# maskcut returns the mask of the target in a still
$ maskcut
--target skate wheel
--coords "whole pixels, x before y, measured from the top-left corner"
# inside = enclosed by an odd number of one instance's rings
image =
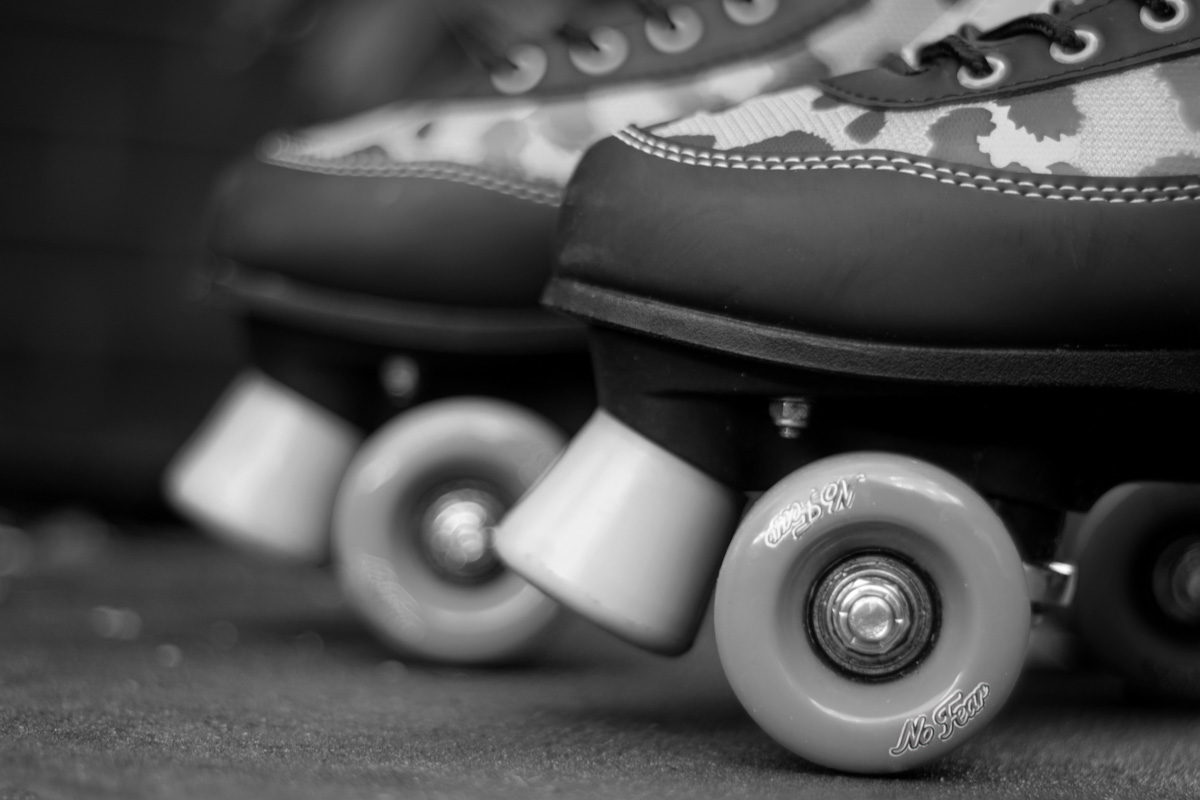
[[[492,550],[492,530],[508,508],[532,485],[562,449],[564,438],[544,421],[521,408],[491,399],[456,399],[426,404],[391,421],[367,441],[349,467],[335,506],[334,555],[341,583],[351,603],[383,639],[403,653],[434,660],[461,663],[497,661],[516,656],[534,644],[556,615],[557,605],[514,573],[504,569]]]
[[[1021,560],[1002,522],[975,490],[950,474],[929,464],[889,454],[859,453],[824,459],[796,471],[769,490],[746,515],[725,558],[718,581],[715,618],[719,653],[730,682],[746,709],[774,739],[810,761],[845,771],[875,773],[908,770],[944,755],[980,730],[1005,702],[1021,670],[1029,634],[1030,607]]]
[[[1084,519],[1074,549],[1077,556],[1078,579],[1073,614],[1074,624],[1088,647],[1142,691],[1200,702],[1200,485],[1148,483],[1121,485],[1103,496]]]

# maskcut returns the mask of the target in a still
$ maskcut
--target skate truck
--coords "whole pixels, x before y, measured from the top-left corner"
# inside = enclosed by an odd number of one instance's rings
[[[1069,604],[1080,637],[1142,692],[1200,701],[1200,431],[1199,239],[1200,141],[1196,124],[1199,17],[1185,0],[1115,0],[1077,4],[923,47],[913,68],[874,68],[649,129],[630,128],[592,148],[572,178],[561,215],[558,263],[543,300],[589,323],[600,408],[551,470],[509,514],[496,535],[501,559],[537,586],[634,643],[669,655],[689,648],[715,583],[715,638],[729,682],[752,717],[777,741],[812,762],[852,772],[894,772],[931,762],[980,732],[1003,706],[1020,674],[1034,609]],[[1061,534],[1067,511],[1088,513],[1077,535]],[[743,512],[744,491],[766,491]]]

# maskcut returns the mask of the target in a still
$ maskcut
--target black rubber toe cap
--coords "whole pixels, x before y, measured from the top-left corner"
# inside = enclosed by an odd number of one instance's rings
[[[569,185],[559,226],[559,277],[686,307],[813,333],[867,340],[966,347],[1194,347],[1200,339],[1200,271],[1194,263],[1200,244],[1200,202],[1195,179],[1094,179],[1024,175],[948,165],[881,152],[772,158],[703,152],[639,134],[626,140],[607,139],[589,152]]]
[[[370,176],[326,174],[247,160],[235,166],[218,189],[211,243],[216,254],[249,266],[275,271],[317,285],[415,302],[492,307],[534,305],[549,270],[556,207],[552,192],[536,187],[529,188],[437,165],[416,166],[409,175]]]

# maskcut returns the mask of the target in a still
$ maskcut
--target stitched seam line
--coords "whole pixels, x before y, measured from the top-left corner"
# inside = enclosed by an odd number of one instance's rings
[[[470,185],[541,204],[557,206],[561,204],[562,194],[561,189],[538,186],[490,174],[473,168],[450,164],[429,163],[421,164],[392,164],[386,165],[357,163],[350,161],[331,162],[300,157],[285,159],[261,155],[259,159],[265,163],[297,170],[335,176],[397,178],[405,177],[439,179]]]
[[[880,155],[746,156],[682,147],[654,137],[634,128],[627,128],[616,135],[620,141],[646,154],[689,165],[767,171],[812,171],[830,169],[865,169],[936,180],[943,184],[1004,194],[1045,199],[1133,204],[1200,199],[1200,182],[1160,187],[1080,186],[997,177],[941,166],[916,158]]]

